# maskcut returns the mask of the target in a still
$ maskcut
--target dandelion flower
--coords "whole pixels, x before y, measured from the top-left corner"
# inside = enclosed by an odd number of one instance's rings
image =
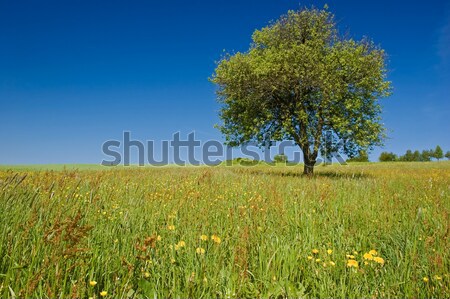
[[[100,296],[104,297],[107,296],[107,291],[102,291],[101,293],[100,291]]]
[[[383,258],[379,257],[374,257],[373,260],[378,263],[382,265],[384,265],[385,262]]]
[[[347,258],[351,259],[355,259],[355,256],[353,255],[346,255]]]
[[[93,286],[97,285],[97,282],[95,281],[91,281],[89,282],[90,286],[95,287]]]
[[[200,238],[202,241],[207,241],[208,240],[208,236],[204,235],[201,235]]]
[[[442,277],[438,275],[435,275],[434,278],[436,280],[442,280]]]
[[[162,239],[162,238],[159,234],[157,237],[157,241],[161,241]]]
[[[321,259],[319,258],[315,260],[317,263],[321,262]]]
[[[200,255],[203,255],[205,253],[205,249],[200,247],[196,249],[196,253]]]
[[[429,281],[429,278],[427,277],[423,277],[423,281],[426,283],[430,282]]]
[[[312,260],[314,258],[312,256],[308,256],[307,258],[308,260]]]
[[[167,226],[168,230],[173,230],[171,231],[175,230],[175,226],[173,225],[169,225]]]
[[[373,256],[370,252],[369,253],[365,253],[363,256],[364,259],[369,260],[373,260],[374,257]]]
[[[347,261],[347,267],[351,267],[358,268],[359,265],[357,261],[353,259],[351,259]]]
[[[330,256],[331,255],[333,251],[334,250],[328,249],[327,252]]]
[[[185,241],[181,241],[183,240],[179,241],[178,246],[181,247],[185,247],[186,245]]]
[[[221,239],[217,236],[216,235],[212,235],[211,238],[216,244],[220,244],[221,243]]]
[[[319,252],[319,250],[317,249],[313,249],[312,252],[314,254],[318,254]]]
[[[370,254],[373,256],[375,256],[379,253],[375,250],[373,249],[369,251],[369,255]]]
[[[335,262],[331,261],[328,263],[332,266],[335,266],[336,265]]]
[[[145,272],[144,275],[144,277],[149,278],[150,277],[150,273],[149,272]]]

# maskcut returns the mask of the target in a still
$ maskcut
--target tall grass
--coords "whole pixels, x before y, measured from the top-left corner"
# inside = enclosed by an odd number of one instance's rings
[[[450,237],[450,162],[434,163],[401,163],[319,167],[315,178],[301,177],[301,168],[258,166],[254,167],[122,168],[105,171],[93,170],[68,170],[48,171],[26,170],[0,170],[0,298],[23,297],[90,297],[94,298],[129,297],[180,297],[184,298],[241,297],[450,297]]]

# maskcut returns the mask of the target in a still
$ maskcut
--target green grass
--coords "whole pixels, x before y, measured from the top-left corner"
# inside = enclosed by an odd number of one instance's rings
[[[30,164],[26,165],[0,165],[0,170],[12,170],[17,171],[38,170],[36,171],[55,170],[59,171],[66,170],[102,170],[109,169],[108,167],[97,164]]]
[[[315,178],[301,177],[302,168],[281,166],[225,167],[108,168],[104,171],[82,166],[61,168],[50,166],[13,168],[4,166],[0,171],[0,297],[86,297],[101,298],[101,291],[107,291],[106,297],[181,297],[185,298],[244,297],[450,297],[450,262],[449,258],[450,162],[433,163],[358,163],[345,166],[318,166]],[[364,259],[364,254],[375,249],[384,262]],[[358,267],[348,267],[348,260],[358,261]],[[200,240],[201,235],[209,236],[207,241]]]

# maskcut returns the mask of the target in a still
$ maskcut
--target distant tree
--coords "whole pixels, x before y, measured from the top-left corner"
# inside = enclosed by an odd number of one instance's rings
[[[361,150],[363,151],[360,151],[358,156],[352,157],[351,156],[348,160],[347,158],[347,162],[369,162],[369,157],[367,153],[368,152]]]
[[[450,160],[450,151],[447,151],[444,156],[446,157],[444,158],[448,158],[446,159]]]
[[[425,162],[431,161],[432,156],[433,154],[433,150],[423,150],[421,154],[421,160]]]
[[[443,158],[444,158],[444,154],[442,149],[438,144],[432,154],[432,157],[438,160],[438,161]]]
[[[412,161],[418,162],[422,161],[421,153],[417,150],[416,149],[412,155]]]
[[[397,155],[391,152],[383,152],[380,154],[379,161],[382,162],[389,162],[396,161],[398,160]]]
[[[228,145],[237,146],[252,142],[264,147],[272,141],[291,140],[303,151],[304,174],[312,175],[319,154],[325,147],[328,152],[339,152],[350,155],[382,145],[385,131],[380,119],[381,107],[378,100],[390,94],[390,82],[386,80],[385,52],[367,39],[359,41],[340,35],[333,15],[327,9],[321,10],[312,8],[299,11],[290,11],[275,22],[253,33],[251,47],[246,51],[233,54],[226,54],[218,64],[211,79],[217,86],[217,97],[221,106],[220,117],[222,123],[218,127],[224,136]],[[324,142],[325,136],[329,133],[341,142]]]
[[[399,160],[401,161],[410,162],[414,160],[414,156],[412,151],[408,149],[404,155],[402,156],[400,156]]]
[[[277,154],[279,155],[275,155],[274,160],[277,163],[284,163],[288,162],[288,159],[286,155],[282,154]]]

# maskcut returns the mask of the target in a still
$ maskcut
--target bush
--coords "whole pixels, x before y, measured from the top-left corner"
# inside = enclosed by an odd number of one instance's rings
[[[360,151],[359,155],[355,157],[350,157],[348,160],[347,158],[347,162],[369,162],[369,158],[367,152],[365,151]]]
[[[274,162],[279,163],[287,163],[288,161],[288,159],[286,155],[282,154],[277,154],[279,155],[275,155],[274,160]]]
[[[390,162],[397,161],[397,155],[391,152],[382,152],[379,158],[379,161],[382,162]]]

